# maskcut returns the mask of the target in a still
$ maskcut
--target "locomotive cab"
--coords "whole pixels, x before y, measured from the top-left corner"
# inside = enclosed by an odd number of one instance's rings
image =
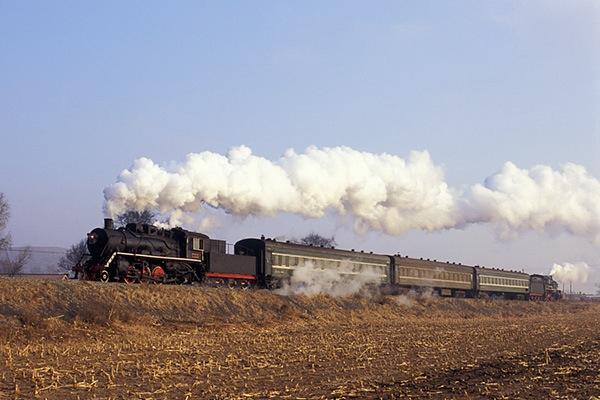
[[[205,247],[208,241],[208,236],[202,234],[187,232],[187,236],[184,253],[186,258],[201,260],[204,260]]]

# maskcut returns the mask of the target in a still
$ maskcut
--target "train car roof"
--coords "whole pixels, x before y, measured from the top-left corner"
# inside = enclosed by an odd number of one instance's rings
[[[451,269],[458,271],[466,269],[472,270],[473,266],[453,262],[443,261],[424,259],[411,258],[407,256],[394,255],[395,262],[397,266],[402,265],[416,267],[436,268]]]
[[[480,274],[481,273],[485,273],[486,275],[497,276],[517,278],[522,278],[527,277],[527,279],[530,275],[524,272],[518,271],[512,271],[503,269],[486,267],[476,266]]]
[[[297,253],[300,255],[315,255],[356,259],[373,260],[375,259],[389,262],[389,255],[380,254],[369,252],[342,249],[327,247],[313,246],[294,243],[288,241],[284,242],[271,239],[246,238],[236,242],[236,246],[250,243],[255,246],[257,245],[261,246],[263,242],[266,249],[272,251],[287,251]]]

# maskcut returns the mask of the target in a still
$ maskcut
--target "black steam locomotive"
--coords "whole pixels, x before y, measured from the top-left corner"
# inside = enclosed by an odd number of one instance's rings
[[[112,219],[105,219],[104,228],[96,228],[89,233],[87,239],[89,257],[75,267],[76,274],[85,280],[120,281],[128,283],[140,282],[185,284],[210,279],[216,282],[227,282],[248,287],[256,281],[254,257],[226,254],[226,241],[210,239],[207,235],[185,230],[181,228],[165,229],[158,228],[152,225],[131,223],[115,230]]]
[[[162,229],[146,224],[131,224],[114,230],[112,219],[106,219],[104,228],[97,228],[88,234],[87,245],[90,254],[89,258],[75,267],[76,274],[87,280],[186,284],[195,282],[244,287],[277,288],[290,279],[296,269],[309,264],[318,270],[334,269],[342,275],[353,275],[368,274],[376,276],[381,285],[396,290],[429,289],[442,296],[465,297],[499,297],[511,299],[558,300],[561,296],[558,286],[551,276],[531,275],[522,272],[411,258],[406,256],[377,254],[323,247],[309,246],[263,238],[259,239],[249,238],[238,241],[234,246],[234,254],[227,254],[225,241],[212,239],[205,235],[180,228]]]

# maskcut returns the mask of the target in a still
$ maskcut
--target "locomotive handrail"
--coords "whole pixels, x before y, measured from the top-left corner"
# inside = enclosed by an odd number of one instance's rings
[[[104,268],[107,268],[116,256],[121,255],[137,257],[165,260],[176,261],[202,262],[202,260],[196,259],[184,258],[174,257],[156,256],[152,255],[142,254],[123,252],[114,252],[109,259],[104,265]]]

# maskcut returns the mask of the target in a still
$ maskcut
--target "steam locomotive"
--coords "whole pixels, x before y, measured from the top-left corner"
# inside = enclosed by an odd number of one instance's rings
[[[561,298],[561,293],[551,276],[526,274],[522,272],[444,262],[411,258],[399,254],[393,255],[375,254],[369,252],[303,245],[263,238],[249,238],[238,241],[234,246],[234,254],[227,254],[225,241],[212,239],[203,234],[185,230],[181,228],[163,229],[148,224],[129,224],[115,230],[112,219],[105,219],[103,228],[97,228],[88,233],[87,244],[90,256],[74,268],[77,277],[85,280],[184,284],[198,282],[236,287],[277,288],[290,279],[296,269],[309,264],[318,271],[333,269],[345,276],[368,274],[375,277],[380,284],[395,291],[427,288],[442,296],[465,297],[498,297],[510,299],[557,300]]]

